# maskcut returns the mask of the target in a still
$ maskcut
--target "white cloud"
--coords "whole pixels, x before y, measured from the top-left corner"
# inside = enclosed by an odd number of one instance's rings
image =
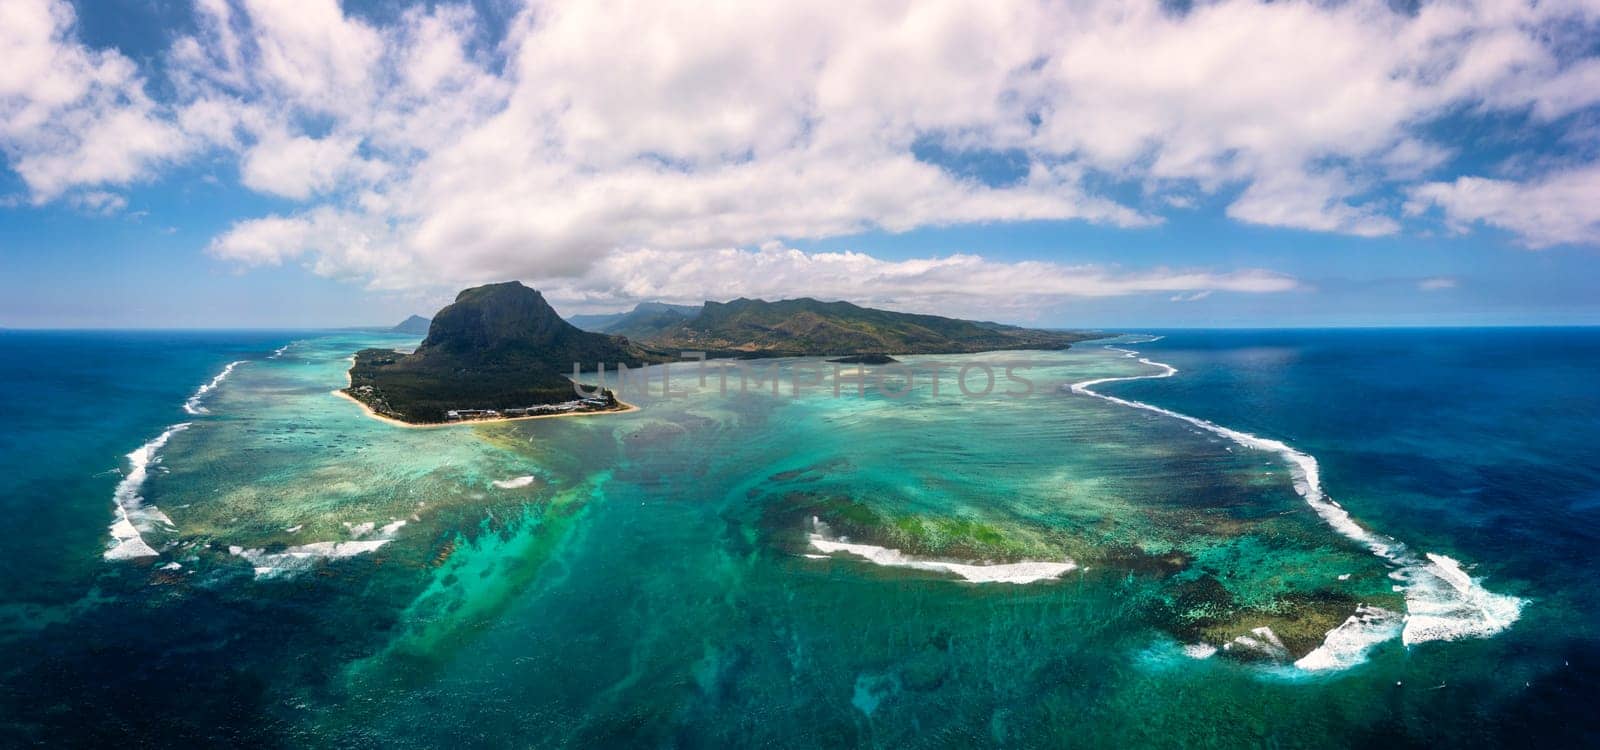
[[[1341,197],[1357,191],[1341,173],[1309,175],[1290,170],[1257,177],[1238,199],[1227,208],[1227,216],[1238,220],[1262,225],[1345,233],[1368,237],[1392,234],[1399,230],[1399,223],[1368,206],[1358,207],[1347,202]]]
[[[357,152],[358,141],[352,138],[331,136],[319,139],[302,136],[285,137],[279,133],[265,136],[245,152],[241,166],[241,180],[246,186],[258,191],[301,200],[305,200],[357,175],[370,179],[382,175],[383,167],[360,158]]]
[[[80,210],[94,214],[111,215],[122,211],[126,206],[126,199],[119,195],[104,191],[86,191],[73,195],[70,202]]]
[[[146,177],[155,166],[178,157],[190,147],[183,135],[145,92],[145,81],[132,61],[114,50],[90,50],[72,39],[75,18],[71,6],[61,0],[0,0],[0,50],[5,64],[0,65],[0,150],[30,188],[35,202],[46,202],[83,186],[122,185]]]
[[[0,144],[38,202],[71,190],[126,183],[205,145],[236,157],[245,187],[304,204],[289,215],[242,220],[211,243],[215,255],[255,263],[304,258],[324,272],[392,289],[505,278],[586,278],[597,259],[634,251],[718,253],[772,241],[983,222],[1068,219],[1135,228],[1161,222],[1155,211],[1231,196],[1226,215],[1244,223],[1370,236],[1400,232],[1398,193],[1417,205],[1440,205],[1461,226],[1478,220],[1516,232],[1532,245],[1595,241],[1592,218],[1556,174],[1522,185],[1470,178],[1422,185],[1464,144],[1438,143],[1426,126],[1442,116],[1526,110],[1545,123],[1595,105],[1595,56],[1569,38],[1600,25],[1600,6],[1578,1],[1458,0],[1399,13],[1382,0],[1329,3],[1220,0],[1177,12],[1157,3],[636,3],[554,0],[524,8],[494,40],[466,4],[411,9],[384,27],[345,14],[336,0],[198,0],[195,35],[174,40],[166,61],[174,100],[156,105],[131,60],[76,43],[66,0],[0,0],[0,39],[19,64],[0,71]],[[915,158],[914,145],[932,142],[952,153],[1006,151],[1027,165],[1021,180],[990,185]],[[1513,201],[1541,185],[1556,200],[1534,216]],[[1141,195],[1112,198],[1107,182],[1133,186]]]
[[[1447,290],[1457,288],[1458,284],[1458,280],[1452,277],[1431,277],[1419,280],[1417,286],[1420,291],[1429,292]]]
[[[1564,244],[1600,244],[1600,164],[1557,171],[1537,179],[1524,182],[1473,177],[1461,177],[1452,182],[1427,183],[1411,190],[1407,211],[1416,215],[1436,206],[1457,231],[1465,231],[1471,223],[1479,222],[1512,232],[1528,247],[1537,249]]]
[[[1253,293],[1285,292],[1302,288],[1294,278],[1264,270],[1248,269],[1225,273],[1187,269],[1158,269],[1138,271],[1089,265],[1071,265],[1038,261],[1003,262],[970,255],[891,261],[856,252],[806,252],[773,244],[757,250],[724,249],[708,252],[678,252],[641,249],[618,251],[579,277],[530,279],[567,310],[618,309],[646,299],[694,304],[707,299],[724,300],[742,296],[772,299],[802,296],[846,300],[906,311],[991,315],[1001,312],[1020,314],[1066,299],[1178,292],[1199,300],[1215,291]]]

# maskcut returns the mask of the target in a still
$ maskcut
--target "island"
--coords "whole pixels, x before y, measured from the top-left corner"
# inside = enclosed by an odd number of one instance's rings
[[[429,331],[431,321],[427,318],[413,314],[399,324],[390,329],[393,333],[399,333],[419,335],[426,335]]]
[[[1072,331],[1050,331],[931,315],[894,312],[808,298],[768,301],[743,298],[694,306],[642,303],[627,313],[572,318],[596,330],[584,330],[559,316],[539,292],[515,280],[466,289],[430,320],[414,315],[400,327],[426,325],[426,338],[411,354],[377,347],[354,354],[347,387],[336,393],[361,404],[371,416],[410,426],[579,415],[632,409],[610,391],[573,383],[574,364],[584,371],[623,365],[633,368],[679,360],[687,352],[702,352],[712,358],[833,357],[829,362],[874,365],[896,363],[891,354],[956,354],[998,350],[1063,349],[1097,334]]]

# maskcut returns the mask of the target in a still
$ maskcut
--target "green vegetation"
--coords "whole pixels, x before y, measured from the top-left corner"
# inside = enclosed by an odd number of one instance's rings
[[[713,356],[819,356],[905,354],[943,354],[1022,349],[1061,349],[1094,335],[1077,332],[1053,332],[929,315],[909,314],[860,307],[847,302],[823,302],[808,298],[771,302],[741,298],[725,303],[707,302],[699,314],[638,338],[643,344],[662,351],[701,350]]]
[[[592,368],[600,363],[639,365],[666,360],[664,356],[638,348],[621,338],[585,332],[563,321],[538,292],[515,281],[472,288],[461,292],[454,303],[440,310],[431,322],[428,335],[415,352],[406,355],[378,348],[359,351],[350,372],[351,386],[345,391],[383,415],[413,423],[446,422],[448,410],[504,410],[571,401],[579,397],[567,375],[576,363]]]
[[[429,321],[414,315],[395,329],[409,332],[425,324],[428,336],[411,355],[373,348],[357,352],[347,393],[383,415],[416,424],[448,421],[452,410],[508,410],[568,402],[579,398],[568,377],[575,363],[587,369],[601,364],[637,366],[670,361],[681,351],[704,351],[713,357],[842,356],[841,363],[884,364],[895,361],[888,353],[962,353],[1009,349],[1061,349],[1092,334],[1036,330],[935,316],[898,313],[806,298],[773,302],[744,299],[695,307],[643,302],[628,314],[574,318],[605,333],[587,332],[560,318],[539,293],[515,281],[466,289]]]

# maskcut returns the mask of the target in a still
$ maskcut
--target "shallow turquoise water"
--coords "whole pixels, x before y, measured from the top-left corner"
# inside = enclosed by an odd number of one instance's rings
[[[1383,638],[1349,669],[1310,671],[1289,664],[1363,603],[1406,612],[1394,566],[1334,529],[1305,502],[1284,459],[1166,416],[1059,389],[1060,383],[1151,374],[1154,368],[1093,343],[1062,352],[907,359],[912,366],[1029,360],[1032,397],[971,396],[921,380],[904,399],[811,386],[800,393],[720,393],[686,365],[671,376],[681,397],[629,394],[635,413],[423,430],[385,426],[333,395],[356,348],[414,345],[414,338],[365,334],[267,334],[124,341],[115,334],[6,334],[9,433],[7,511],[27,541],[0,554],[11,579],[3,604],[5,735],[19,740],[128,738],[155,745],[186,738],[264,745],[636,745],[905,746],[1347,745],[1365,741],[1491,743],[1513,737],[1583,738],[1583,682],[1595,674],[1593,555],[1600,486],[1581,440],[1595,431],[1596,396],[1581,363],[1600,360],[1600,337],[1591,331],[1397,332],[1176,332],[1130,347],[1180,370],[1173,378],[1106,383],[1096,389],[1285,442],[1320,459],[1326,488],[1367,530],[1462,562],[1484,592],[1524,600],[1519,620],[1494,636],[1420,642]],[[142,530],[159,557],[105,561],[115,487],[133,467],[120,457],[179,422],[138,494],[171,520]],[[973,583],[943,571],[880,565],[817,546],[817,538],[898,549],[917,560],[992,565],[1028,561],[1077,566],[1058,577],[1027,583]],[[107,348],[164,374],[118,409],[84,405],[86,395],[129,382]],[[1274,659],[1238,646],[1205,659],[1193,655],[1265,625],[1296,653]],[[47,420],[20,393],[47,383],[73,411]],[[228,362],[244,361],[188,415],[179,406]],[[62,430],[60,416],[91,421],[104,415],[114,430]],[[99,352],[98,356],[46,358],[40,352]]]

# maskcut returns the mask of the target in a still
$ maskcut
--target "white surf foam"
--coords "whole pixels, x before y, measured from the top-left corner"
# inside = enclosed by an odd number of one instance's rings
[[[155,506],[144,504],[141,492],[151,466],[159,461],[159,452],[173,435],[188,428],[191,423],[180,423],[174,425],[127,455],[129,470],[114,490],[115,519],[110,528],[111,541],[104,553],[104,559],[111,560],[157,556],[158,552],[145,541],[143,534],[159,529],[174,530],[171,520]]]
[[[282,551],[269,553],[260,548],[229,547],[230,554],[246,559],[252,564],[256,579],[271,578],[307,570],[322,560],[345,558],[372,552],[388,544],[407,523],[408,519],[398,519],[378,527],[375,522],[349,523],[344,524],[355,539],[343,541],[326,541],[286,547]],[[378,531],[374,539],[361,539],[374,530]],[[299,525],[288,531],[298,530]]]
[[[1345,669],[1361,663],[1372,646],[1391,639],[1400,633],[1404,618],[1397,613],[1381,608],[1360,604],[1355,612],[1340,625],[1327,633],[1323,644],[1294,662],[1294,666],[1309,671]]]
[[[256,579],[270,578],[308,569],[323,560],[343,558],[372,552],[389,543],[389,538],[360,541],[326,541],[288,547],[280,552],[268,553],[258,548],[248,549],[237,546],[229,546],[230,554],[243,558],[252,564]]]
[[[209,410],[202,406],[202,401],[207,395],[224,381],[243,360],[230,362],[224,369],[210,381],[200,386],[198,390],[184,403],[183,407],[186,412],[192,415],[208,414]]]
[[[268,358],[273,359],[280,358],[292,345],[292,341],[290,344],[286,344],[273,351]]]
[[[1203,643],[1185,644],[1182,648],[1184,655],[1194,659],[1206,659],[1216,654],[1218,650],[1216,646],[1201,642]]]
[[[1224,649],[1231,650],[1238,649],[1254,652],[1275,660],[1280,660],[1287,657],[1287,649],[1278,637],[1269,627],[1263,626],[1252,629],[1251,634],[1238,636],[1224,645]]]
[[[1408,613],[1402,636],[1405,645],[1428,641],[1491,636],[1507,628],[1518,619],[1523,603],[1518,597],[1489,592],[1461,569],[1460,563],[1450,557],[1426,552],[1428,564],[1419,568],[1402,569]]]
[[[504,480],[496,480],[492,482],[492,486],[503,489],[516,489],[530,486],[535,481],[535,477],[530,475],[526,475]]]
[[[1524,602],[1517,597],[1491,593],[1463,571],[1454,559],[1430,553],[1420,558],[1396,540],[1367,530],[1323,491],[1317,459],[1278,440],[1264,438],[1142,402],[1111,396],[1091,389],[1095,386],[1112,382],[1173,377],[1179,370],[1165,363],[1139,358],[1139,363],[1160,369],[1153,374],[1092,379],[1069,385],[1071,392],[1174,418],[1253,449],[1277,453],[1289,464],[1294,490],[1338,533],[1360,544],[1396,568],[1392,576],[1407,583],[1403,588],[1407,606],[1402,638],[1406,645],[1427,641],[1490,636],[1504,630],[1517,620]],[[1375,643],[1394,638],[1393,628],[1355,627],[1347,629],[1342,625],[1328,635],[1341,641],[1335,646],[1338,654],[1362,654]],[[1311,664],[1319,665],[1338,661],[1331,651],[1320,654]],[[1135,351],[1108,345],[1107,349],[1119,352],[1130,358],[1139,357]]]
[[[1047,562],[1029,561],[1001,564],[969,564],[916,558],[905,554],[898,550],[872,545],[852,543],[842,539],[832,539],[827,536],[827,526],[813,516],[812,522],[814,530],[809,535],[809,545],[826,554],[843,553],[859,557],[878,565],[951,573],[973,583],[1008,583],[1021,584],[1055,578],[1077,567],[1074,562]]]

